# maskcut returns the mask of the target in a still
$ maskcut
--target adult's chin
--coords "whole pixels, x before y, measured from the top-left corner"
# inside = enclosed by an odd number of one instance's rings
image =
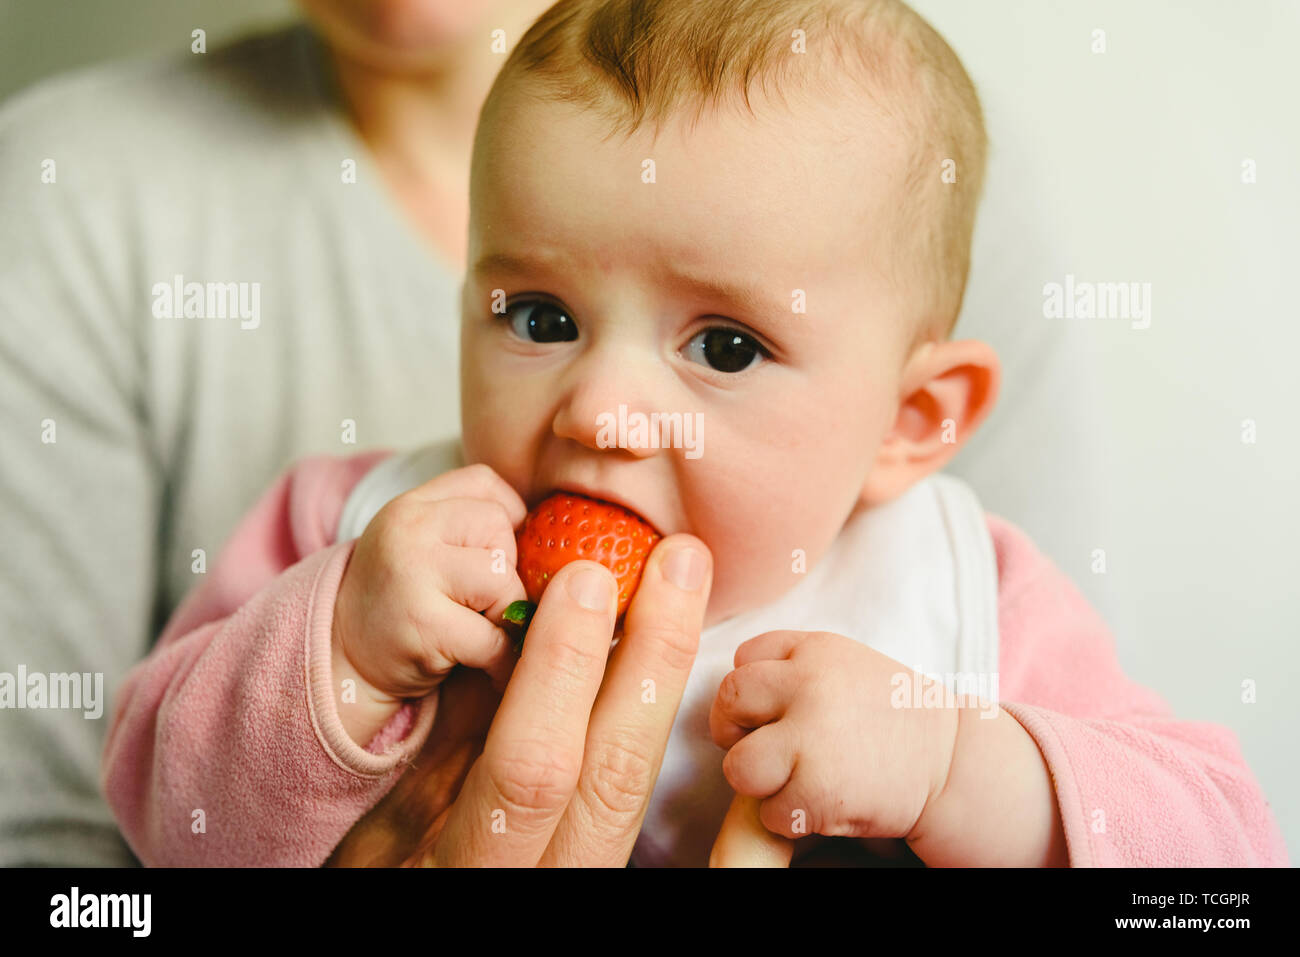
[[[477,27],[484,17],[483,5],[462,0],[299,0],[299,4],[332,49],[348,58],[384,72],[415,72],[436,68]]]

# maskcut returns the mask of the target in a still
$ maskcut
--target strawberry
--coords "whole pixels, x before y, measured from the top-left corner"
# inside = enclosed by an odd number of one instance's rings
[[[575,560],[591,560],[602,564],[613,573],[618,587],[617,618],[621,620],[638,585],[646,559],[661,536],[655,529],[635,514],[621,506],[573,493],[560,492],[548,497],[530,512],[517,536],[518,570],[529,600],[511,603],[504,614],[505,619],[526,629],[536,605],[550,580],[561,568]]]

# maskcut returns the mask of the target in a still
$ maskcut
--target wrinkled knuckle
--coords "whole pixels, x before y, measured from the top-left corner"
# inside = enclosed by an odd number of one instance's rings
[[[607,651],[585,646],[567,637],[561,636],[554,639],[547,644],[547,667],[570,681],[577,683],[584,683],[590,679],[593,674],[603,674],[607,660]]]
[[[728,711],[733,711],[740,700],[741,692],[740,683],[737,670],[733,670],[725,676],[719,686],[718,699],[721,706]]]
[[[823,653],[825,647],[824,642],[824,632],[804,632],[793,645],[789,658],[793,661],[806,662],[820,657]]]
[[[568,759],[556,748],[539,743],[520,745],[516,751],[500,757],[490,765],[489,774],[493,788],[504,802],[507,815],[514,811],[524,814],[551,813],[566,806],[576,787],[579,773],[576,763]]]
[[[441,540],[435,540],[422,546],[420,550],[425,559],[424,564],[425,569],[439,573],[435,580],[445,584],[446,580],[445,572],[455,568],[456,564],[462,560],[459,549]]]
[[[602,817],[621,822],[631,821],[639,814],[651,791],[655,772],[654,762],[640,749],[625,741],[613,741],[606,744],[593,756],[588,779],[590,798]]]
[[[834,809],[845,807],[846,795],[840,782],[823,767],[809,772],[800,783],[799,790],[803,808],[807,810],[809,819],[813,826],[820,829],[832,825],[839,815]]]
[[[639,623],[637,629],[637,643],[645,643],[655,660],[661,662],[673,671],[689,671],[693,666],[698,650],[698,636],[674,621],[652,621]]]
[[[434,647],[433,643],[420,641],[417,633],[408,638],[402,650],[404,658],[410,662],[420,683],[427,683],[435,680],[446,672],[449,663],[453,663],[446,654]]]

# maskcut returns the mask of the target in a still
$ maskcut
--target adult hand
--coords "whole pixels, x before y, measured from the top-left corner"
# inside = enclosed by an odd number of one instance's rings
[[[434,728],[421,754],[385,798],[350,831],[327,863],[336,866],[625,866],[638,835],[698,645],[711,583],[712,561],[706,545],[692,536],[680,534],[663,539],[653,551],[628,611],[620,644],[610,652],[615,620],[615,582],[610,572],[594,562],[574,562],[562,569],[547,588],[530,625],[524,651],[499,702],[486,674],[463,669],[444,684]]]

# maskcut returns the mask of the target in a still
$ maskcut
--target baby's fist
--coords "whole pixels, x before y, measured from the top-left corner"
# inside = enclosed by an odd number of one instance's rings
[[[763,799],[760,814],[764,825],[774,833],[796,838],[813,834],[856,837],[905,838],[911,833],[927,804],[943,790],[952,758],[959,721],[956,708],[895,708],[892,693],[900,674],[912,680],[912,670],[859,642],[828,632],[774,631],[752,638],[737,649],[734,670],[723,679],[710,713],[710,730],[715,743],[728,750],[722,771],[736,793]]]
[[[333,618],[334,646],[377,694],[371,697],[416,698],[430,693],[457,663],[488,671],[500,688],[514,663],[510,640],[499,624],[503,610],[525,594],[517,573],[514,527],[522,522],[526,509],[518,494],[487,465],[476,465],[446,473],[388,502],[375,516],[357,542],[340,585]]]

